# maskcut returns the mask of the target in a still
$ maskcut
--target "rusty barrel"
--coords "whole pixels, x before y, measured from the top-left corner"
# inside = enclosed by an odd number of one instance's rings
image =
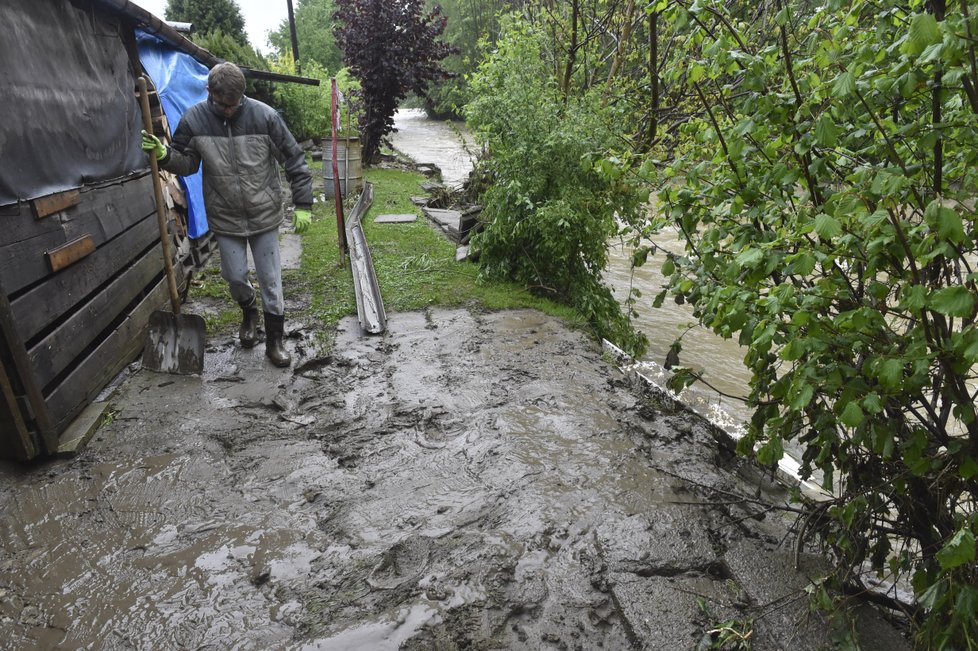
[[[361,147],[359,138],[355,137],[337,139],[337,177],[340,183],[341,197],[345,197],[358,193],[363,186],[363,180],[361,158]],[[325,197],[330,198],[334,197],[334,191],[332,155],[332,142],[328,137],[325,142],[323,157],[323,165],[325,184]]]

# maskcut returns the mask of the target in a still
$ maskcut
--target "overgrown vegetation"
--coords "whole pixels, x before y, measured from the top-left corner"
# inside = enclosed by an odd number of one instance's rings
[[[390,310],[401,311],[416,310],[431,306],[451,306],[470,305],[493,309],[534,308],[581,325],[579,316],[565,307],[535,296],[518,285],[507,282],[481,282],[478,277],[478,266],[455,262],[455,245],[450,242],[423,217],[410,224],[374,224],[372,218],[385,213],[418,213],[417,208],[409,201],[425,178],[416,173],[393,169],[371,169],[366,172],[366,179],[375,184],[374,204],[364,221],[365,234],[369,242],[380,285],[385,292],[385,304]]]
[[[331,136],[330,112],[331,102],[331,81],[335,77],[341,93],[350,94],[358,87],[356,81],[351,78],[345,69],[331,74],[314,61],[306,63],[302,70],[302,76],[320,80],[320,85],[316,86],[295,83],[275,84],[273,104],[280,110],[294,136],[300,142],[308,139],[321,140]],[[291,54],[286,53],[269,67],[274,72],[292,75],[297,74]],[[344,106],[340,109],[345,112],[348,107]],[[341,127],[346,124],[341,120]]]
[[[634,220],[648,194],[619,175],[598,173],[591,161],[602,156],[614,142],[613,112],[602,105],[599,93],[589,93],[573,98],[563,97],[548,70],[543,52],[545,36],[532,28],[510,20],[497,47],[472,80],[473,99],[466,107],[466,118],[492,153],[482,164],[494,181],[483,197],[485,231],[474,238],[473,246],[479,250],[483,277],[514,280],[543,295],[568,303],[584,315],[600,335],[639,355],[647,345],[644,337],[633,331],[609,288],[600,283],[600,274],[607,264],[607,242],[617,231],[616,219]]]
[[[675,133],[679,148],[665,165],[647,165],[651,181],[662,184],[659,224],[675,224],[687,243],[687,253],[665,263],[671,292],[691,303],[700,321],[725,337],[738,337],[752,373],[750,404],[755,412],[740,451],[774,465],[790,440],[802,447],[802,476],[818,476],[833,498],[815,505],[813,519],[840,563],[842,581],[862,589],[865,570],[887,579],[910,578],[918,603],[904,607],[917,625],[918,643],[932,648],[975,648],[978,595],[975,549],[978,446],[974,365],[978,360],[976,318],[975,167],[978,150],[978,85],[972,23],[963,12],[945,12],[943,3],[906,5],[835,1],[818,7],[799,2],[761,10],[712,2],[655,5],[681,43],[663,67],[672,102],[689,107],[691,114]]]

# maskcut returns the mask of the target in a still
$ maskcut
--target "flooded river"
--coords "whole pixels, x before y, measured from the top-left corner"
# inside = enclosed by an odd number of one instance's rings
[[[392,135],[392,140],[396,148],[410,157],[417,163],[434,163],[441,169],[443,182],[450,187],[457,188],[462,185],[472,168],[477,149],[472,135],[462,122],[439,121],[429,119],[422,109],[403,109],[398,111],[395,117],[395,125],[397,132]]]
[[[700,384],[688,389],[682,397],[685,402],[735,435],[750,414],[739,397],[746,396],[750,376],[742,362],[745,351],[734,341],[722,339],[703,327],[698,326],[689,306],[680,306],[669,300],[659,309],[651,307],[652,300],[661,290],[664,280],[660,271],[666,250],[680,254],[682,246],[675,233],[665,232],[656,239],[660,252],[650,258],[644,267],[633,270],[630,265],[631,251],[619,243],[610,243],[610,263],[604,278],[621,300],[626,300],[631,286],[639,288],[643,297],[637,308],[636,328],[648,337],[650,344],[646,356],[640,361],[642,373],[657,383],[665,382],[666,373],[661,365],[673,342],[682,335],[681,363],[698,371],[712,388]],[[462,124],[431,120],[419,109],[405,109],[397,113],[395,123],[398,130],[392,137],[395,147],[419,163],[435,163],[442,169],[444,181],[448,186],[459,187],[469,173],[477,146],[473,137]]]

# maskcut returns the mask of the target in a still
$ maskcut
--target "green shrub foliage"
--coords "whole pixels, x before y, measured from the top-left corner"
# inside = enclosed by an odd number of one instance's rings
[[[772,465],[789,444],[802,449],[802,474],[821,482],[834,496],[818,505],[811,521],[834,550],[849,582],[860,583],[866,567],[885,578],[909,578],[916,596],[913,613],[921,648],[975,648],[978,577],[975,554],[978,429],[975,408],[978,349],[978,244],[975,239],[978,160],[978,68],[974,49],[978,27],[968,3],[840,1],[762,4],[697,0],[653,4],[674,40],[662,68],[670,105],[688,111],[689,118],[673,124],[671,157],[664,163],[649,159],[645,168],[659,185],[660,223],[676,227],[686,241],[686,255],[671,257],[664,266],[674,294],[692,304],[700,321],[724,337],[736,337],[746,350],[745,362],[752,372],[750,403],[755,411],[741,449]]]
[[[613,294],[600,280],[607,263],[608,240],[617,232],[616,218],[633,220],[641,204],[641,194],[615,173],[604,174],[595,161],[604,160],[615,139],[611,112],[603,108],[596,92],[566,101],[545,61],[545,36],[523,21],[507,20],[501,38],[472,80],[473,98],[466,107],[467,120],[490,152],[483,165],[494,181],[482,199],[485,230],[473,240],[479,252],[482,273],[489,277],[510,279],[578,308],[596,329],[598,334],[637,354],[645,349],[645,338],[634,333]]]
[[[322,68],[331,73],[338,71],[342,66],[342,54],[335,42],[333,15],[335,11],[335,3],[331,0],[298,0],[294,8],[294,12],[301,69],[305,76],[308,63],[315,62]],[[279,58],[292,51],[290,26],[287,18],[282,20],[278,27],[268,33],[268,42],[274,49]]]

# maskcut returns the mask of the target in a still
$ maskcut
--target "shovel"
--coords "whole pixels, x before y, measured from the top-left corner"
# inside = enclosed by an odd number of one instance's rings
[[[172,312],[155,311],[149,317],[147,342],[143,351],[142,366],[154,371],[181,374],[201,374],[203,369],[205,326],[204,320],[198,315],[181,314],[179,295],[170,252],[161,181],[155,151],[149,154],[156,204],[156,208],[166,276]],[[138,83],[144,128],[149,133],[153,133],[152,121],[145,77],[139,76]]]

